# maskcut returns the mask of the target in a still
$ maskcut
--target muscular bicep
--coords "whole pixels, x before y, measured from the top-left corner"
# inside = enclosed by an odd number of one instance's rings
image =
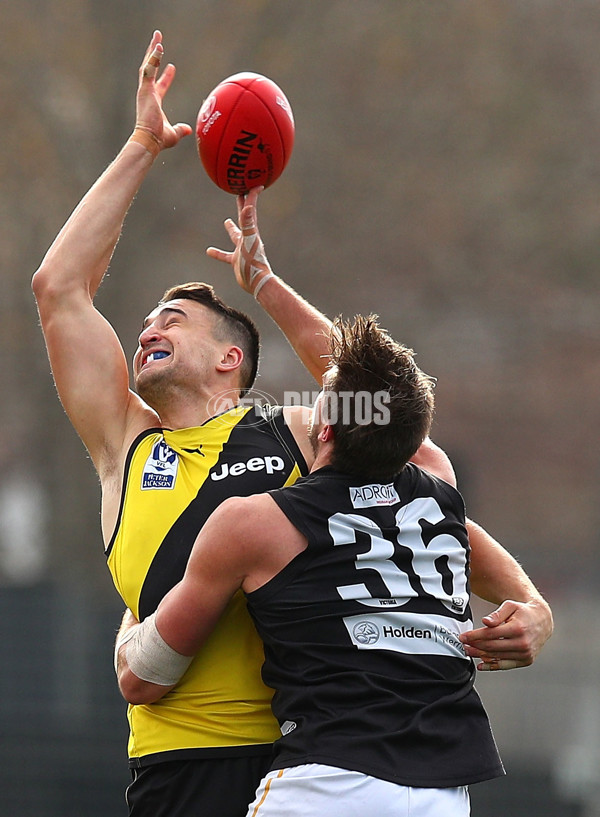
[[[268,494],[247,497],[233,497],[224,501],[211,515],[197,537],[182,581],[165,596],[158,609],[156,622],[161,635],[172,648],[184,655],[193,655],[209,636],[232,596],[240,589],[251,592],[269,580],[306,547],[306,541],[287,519]]]
[[[143,414],[150,412],[129,389],[129,373],[124,353],[117,336],[109,322],[84,297],[78,300],[65,298],[63,303],[49,303],[48,298],[37,300],[45,341],[55,383],[61,402],[71,422],[87,448],[98,470],[100,470],[105,452],[116,452],[122,449],[133,418],[137,415],[141,422]],[[146,425],[152,424],[146,419]]]

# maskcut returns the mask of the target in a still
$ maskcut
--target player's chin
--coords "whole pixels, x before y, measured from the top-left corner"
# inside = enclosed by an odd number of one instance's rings
[[[171,361],[171,356],[167,356],[167,357],[152,361],[146,361],[140,366],[136,376],[135,375],[136,382],[145,379],[160,377]]]
[[[153,365],[146,368],[142,368],[134,380],[134,387],[136,392],[143,400],[151,405],[155,397],[164,391],[164,386],[167,375],[163,366],[159,367],[154,367]]]

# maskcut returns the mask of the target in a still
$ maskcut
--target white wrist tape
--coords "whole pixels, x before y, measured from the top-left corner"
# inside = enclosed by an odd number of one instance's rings
[[[192,661],[194,656],[184,656],[172,649],[163,639],[157,629],[155,620],[156,612],[149,616],[138,626],[134,628],[134,633],[126,647],[126,656],[129,668],[141,680],[160,685],[169,686],[176,684],[183,675]]]
[[[120,648],[125,644],[131,640],[134,635],[139,625],[136,624],[117,637],[115,644],[114,651],[114,664],[115,674],[119,675],[118,674],[118,659]]]
[[[274,273],[271,271],[261,279],[254,290],[253,295],[257,301],[259,292],[267,281],[274,277]]]

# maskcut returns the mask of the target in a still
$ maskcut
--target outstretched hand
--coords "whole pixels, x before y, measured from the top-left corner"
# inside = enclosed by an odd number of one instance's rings
[[[551,608],[541,599],[528,602],[505,601],[494,611],[482,619],[484,627],[461,634],[460,639],[468,656],[481,660],[476,669],[483,671],[510,670],[531,665],[554,630]]]
[[[252,188],[247,196],[237,196],[238,225],[231,219],[227,219],[224,223],[226,230],[234,245],[234,250],[230,252],[213,247],[207,248],[206,252],[209,257],[228,263],[232,266],[237,282],[242,288],[256,297],[267,279],[273,276],[257,226],[256,205],[258,197],[263,187]]]
[[[157,153],[164,148],[170,148],[177,144],[181,138],[192,133],[191,125],[184,123],[171,124],[163,109],[163,100],[175,76],[176,70],[174,64],[168,63],[159,77],[159,71],[164,52],[161,32],[155,30],[139,70],[139,80],[136,101],[136,123],[134,132],[139,138],[135,140],[140,142],[153,152]]]

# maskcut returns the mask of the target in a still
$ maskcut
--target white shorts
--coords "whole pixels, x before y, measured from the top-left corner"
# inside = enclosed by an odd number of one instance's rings
[[[470,804],[467,786],[448,788],[417,788],[403,786],[356,772],[319,764],[307,764],[269,772],[261,781],[255,799],[248,809],[247,817],[332,817],[423,817],[468,817],[470,813]]]

